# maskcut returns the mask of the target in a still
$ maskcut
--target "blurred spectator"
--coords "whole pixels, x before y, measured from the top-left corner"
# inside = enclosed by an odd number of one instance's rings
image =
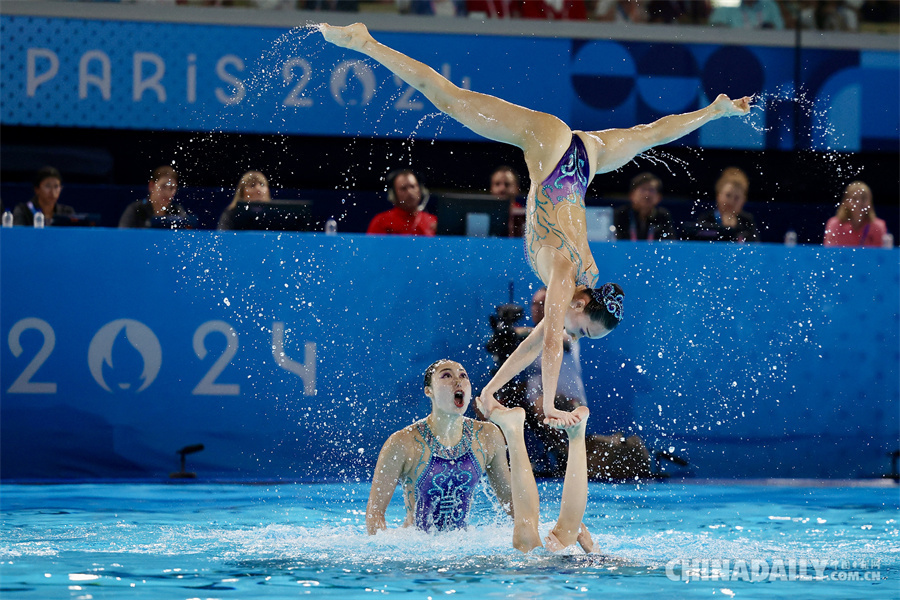
[[[710,15],[709,22],[712,25],[724,26],[741,29],[785,29],[785,24],[778,3],[774,0],[741,0],[739,6],[717,6]]]
[[[134,202],[127,207],[120,218],[119,228],[176,227],[184,220],[189,219],[191,215],[179,204],[173,200],[178,188],[178,175],[173,167],[165,165],[153,170],[148,186],[148,198]]]
[[[59,204],[58,200],[62,191],[61,174],[57,169],[47,166],[37,171],[33,180],[33,188],[34,194],[31,200],[15,205],[13,212],[13,225],[34,226],[34,215],[39,211],[43,213],[45,225],[52,225],[53,217],[57,215],[74,215],[74,209],[70,206]]]
[[[525,228],[525,208],[518,200],[521,194],[519,174],[509,166],[500,166],[491,174],[490,191],[492,195],[509,203],[507,236],[511,237],[523,237]]]
[[[884,220],[877,218],[874,210],[872,193],[868,185],[861,181],[855,181],[847,185],[835,216],[829,219],[826,225],[824,239],[824,246],[865,246],[880,247],[887,232],[886,224]]]
[[[859,31],[860,11],[864,0],[841,0],[839,1],[819,1],[817,9],[816,20],[818,29],[822,30],[841,31]]]
[[[636,0],[598,0],[594,5],[591,14],[593,20],[605,22],[632,23],[643,23],[647,22],[649,18],[647,12],[642,4]]]
[[[467,12],[466,0],[396,0],[398,11],[402,14],[428,15],[441,16],[465,16]]]
[[[512,18],[511,9],[512,0],[467,0],[466,5],[469,16],[474,17],[499,18]]]
[[[359,10],[359,0],[298,0],[297,4],[297,8],[304,10],[354,12]]]
[[[223,211],[218,224],[218,230],[228,230],[233,229],[233,219],[235,211],[238,207],[238,202],[270,202],[271,200],[268,181],[264,174],[258,171],[249,171],[244,174],[240,180],[233,199],[229,206]]]
[[[700,214],[695,223],[690,227],[686,226],[687,239],[714,241],[758,242],[759,238],[753,215],[743,211],[749,187],[748,178],[742,170],[735,167],[729,167],[723,171],[715,186],[716,198],[716,209]]]
[[[552,20],[585,20],[587,16],[586,2],[582,0],[515,0],[510,3],[510,13],[514,18]]]
[[[649,23],[694,23],[707,24],[711,10],[710,2],[706,0],[651,0],[645,4]]]
[[[380,213],[373,218],[367,230],[368,234],[393,234],[434,236],[437,228],[437,218],[433,215],[423,211],[428,200],[428,190],[420,186],[414,171],[407,169],[391,172],[387,177],[388,193],[388,200],[395,206],[391,210]]]
[[[677,236],[671,215],[667,209],[658,206],[662,198],[661,191],[662,183],[660,179],[651,173],[645,172],[638,175],[631,180],[629,198],[630,204],[618,208],[614,214],[614,222],[617,240],[629,240],[633,241],[642,240],[652,241],[657,240],[675,240]]]

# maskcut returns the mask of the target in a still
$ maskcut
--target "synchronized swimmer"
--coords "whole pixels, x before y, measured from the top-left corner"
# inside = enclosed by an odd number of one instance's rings
[[[495,396],[501,387],[541,355],[544,421],[554,427],[569,427],[579,421],[579,414],[558,410],[554,405],[565,337],[600,339],[621,323],[624,312],[624,292],[617,284],[607,283],[597,288],[600,270],[591,253],[587,240],[584,195],[594,175],[618,169],[646,150],[681,137],[717,118],[747,114],[750,109],[750,97],[733,100],[721,94],[708,107],[688,113],[668,116],[646,125],[599,131],[573,131],[557,117],[518,106],[495,97],[457,87],[428,66],[376,41],[361,22],[345,27],[319,26],[325,39],[336,45],[355,50],[376,60],[429,99],[440,110],[485,138],[514,145],[522,149],[532,184],[527,195],[526,249],[530,265],[547,288],[545,318],[501,367],[480,395],[487,418],[500,405]]]
[[[384,512],[398,483],[404,485],[408,524],[427,530],[464,526],[472,480],[485,469],[501,502],[511,497],[514,525],[513,546],[525,553],[541,545],[554,552],[578,542],[589,553],[594,545],[582,521],[587,499],[586,422],[590,412],[584,406],[567,413],[554,407],[565,337],[602,339],[620,323],[624,314],[624,292],[615,282],[598,285],[600,270],[591,253],[586,234],[584,195],[594,175],[619,169],[645,150],[677,139],[718,118],[748,114],[750,97],[733,100],[721,94],[708,107],[688,113],[668,116],[646,125],[599,131],[573,131],[557,117],[518,106],[495,97],[457,87],[428,66],[376,41],[361,22],[345,27],[319,25],[326,41],[370,56],[428,98],[440,110],[485,138],[515,145],[523,151],[531,182],[527,197],[525,249],[531,267],[547,288],[545,317],[506,360],[476,400],[481,412],[502,431],[509,454],[509,464],[499,460],[502,438],[492,423],[477,424],[463,416],[471,397],[471,386],[461,364],[449,360],[437,361],[425,374],[425,392],[432,400],[432,415],[392,435],[381,450],[374,475],[366,519],[370,534],[385,527]],[[494,397],[501,387],[532,363],[541,354],[544,423],[567,431],[569,452],[558,521],[542,545],[538,532],[539,497],[524,440],[524,409],[503,407]]]
[[[556,552],[578,542],[587,553],[594,550],[593,540],[582,522],[587,500],[586,433],[587,407],[578,408],[579,423],[565,429],[569,439],[569,451],[559,515],[556,524],[542,543],[539,534],[539,495],[524,440],[524,411],[520,406],[510,409],[500,406],[491,413],[492,424],[464,417],[471,401],[471,384],[465,368],[455,360],[441,359],[429,366],[424,374],[424,393],[431,401],[432,410],[428,416],[392,434],[384,444],[375,467],[366,513],[366,524],[369,535],[386,529],[385,513],[397,486],[401,485],[406,511],[404,526],[412,526],[427,532],[459,529],[467,527],[471,502],[483,473],[487,474],[489,483],[514,522],[513,546],[524,553],[541,546]]]

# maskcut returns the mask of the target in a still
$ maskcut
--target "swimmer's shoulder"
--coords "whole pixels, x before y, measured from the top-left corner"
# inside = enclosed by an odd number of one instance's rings
[[[385,443],[385,448],[400,449],[404,449],[408,453],[417,449],[421,444],[422,437],[417,428],[417,423],[413,423],[397,431],[390,435]]]
[[[476,439],[480,440],[485,444],[505,443],[501,432],[498,426],[491,422],[478,420],[465,417],[466,420],[472,423],[474,435]]]

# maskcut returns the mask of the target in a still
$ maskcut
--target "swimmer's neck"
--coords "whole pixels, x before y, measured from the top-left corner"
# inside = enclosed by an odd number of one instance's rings
[[[444,413],[437,411],[433,411],[425,420],[432,433],[441,444],[447,447],[452,447],[459,443],[462,437],[464,418],[462,415]]]

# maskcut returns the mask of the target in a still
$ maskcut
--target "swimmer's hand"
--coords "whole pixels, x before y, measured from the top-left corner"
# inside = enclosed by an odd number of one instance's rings
[[[484,393],[476,398],[476,407],[481,413],[486,420],[490,420],[491,413],[498,407],[503,407],[503,405],[497,401],[493,394],[494,393]]]
[[[380,531],[386,530],[386,520],[384,514],[366,513],[366,523],[367,533],[370,535],[374,535]]]
[[[325,40],[338,46],[359,51],[367,42],[375,40],[369,33],[366,26],[361,23],[357,23],[343,27],[333,26],[323,23],[318,26]]]
[[[711,105],[711,108],[721,117],[744,115],[749,113],[750,109],[750,104],[751,98],[746,96],[732,101],[726,94],[720,94]]]

